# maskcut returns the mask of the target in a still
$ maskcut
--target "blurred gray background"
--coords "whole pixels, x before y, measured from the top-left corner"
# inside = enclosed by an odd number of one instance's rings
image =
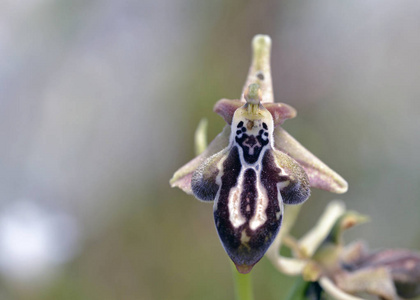
[[[345,240],[366,239],[372,248],[393,247],[420,249],[420,33],[420,2],[416,0],[288,1],[214,1],[168,0],[84,1],[21,0],[0,2],[0,299],[232,299],[233,291],[229,260],[222,248],[213,225],[212,207],[169,187],[168,181],[175,170],[193,157],[193,133],[200,119],[208,117],[210,140],[222,129],[225,122],[211,110],[219,98],[239,98],[251,58],[250,41],[255,34],[269,34],[272,39],[272,65],[275,100],[296,107],[299,116],[283,125],[304,145],[349,181],[349,193],[338,195],[316,190],[304,207],[294,232],[298,237],[311,227],[329,201],[342,198],[348,207],[371,216],[372,222],[347,232]],[[283,299],[294,279],[279,274],[264,258],[253,271],[256,299]]]

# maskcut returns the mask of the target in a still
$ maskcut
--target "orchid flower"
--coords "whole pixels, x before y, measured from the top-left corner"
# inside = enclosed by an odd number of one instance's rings
[[[270,65],[271,40],[268,36],[256,35],[252,41],[253,57],[248,76],[240,99],[234,100],[222,99],[215,104],[214,111],[223,117],[227,124],[222,131],[201,154],[175,172],[170,182],[172,187],[178,187],[188,194],[192,194],[198,199],[205,202],[214,201],[214,216],[217,232],[224,248],[240,273],[248,273],[266,252],[277,236],[283,220],[284,205],[294,205],[302,203],[308,199],[311,187],[322,189],[336,193],[343,193],[347,191],[347,182],[298,142],[281,127],[284,121],[296,117],[296,110],[287,104],[274,102]]]
[[[357,241],[345,246],[343,238],[344,231],[356,225],[366,222],[369,218],[356,212],[346,210],[345,205],[339,201],[333,201],[327,207],[316,225],[298,241],[288,235],[298,215],[291,212],[292,218],[285,221],[287,225],[286,231],[282,231],[267,253],[268,257],[277,268],[282,272],[289,275],[301,275],[304,281],[301,283],[304,287],[288,299],[322,299],[321,294],[325,292],[337,300],[363,300],[360,296],[366,294],[388,300],[397,300],[401,297],[407,299],[420,296],[420,253],[403,249],[390,249],[375,251],[370,251],[364,242]],[[279,254],[281,242],[293,250],[294,257],[284,257]]]

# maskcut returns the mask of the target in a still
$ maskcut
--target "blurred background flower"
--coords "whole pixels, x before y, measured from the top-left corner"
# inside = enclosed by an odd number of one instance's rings
[[[3,207],[0,217],[0,271],[4,277],[30,284],[41,280],[56,268],[67,262],[74,257],[79,247],[79,231],[77,227],[77,221],[71,216],[42,206],[42,204],[27,200],[12,201]]]
[[[296,107],[299,116],[283,126],[300,142],[349,181],[350,191],[341,197],[349,208],[370,215],[372,223],[348,233],[348,240],[367,239],[372,249],[379,247],[420,249],[420,184],[420,100],[420,61],[417,56],[420,51],[420,5],[419,1],[361,0],[346,2],[323,0],[315,2],[285,1],[150,1],[105,1],[22,0],[0,2],[0,212],[2,223],[15,224],[1,229],[2,253],[7,253],[0,277],[0,297],[7,299],[225,299],[233,297],[230,267],[213,226],[212,209],[177,190],[171,190],[167,181],[180,165],[194,156],[193,135],[200,118],[209,117],[209,141],[223,128],[224,121],[211,110],[219,98],[239,98],[251,57],[250,41],[255,34],[264,33],[272,37],[272,68],[275,100]],[[278,273],[264,258],[254,270],[255,292],[259,299],[282,299],[294,279]],[[314,190],[293,233],[297,237],[313,225],[331,197],[327,192]],[[46,259],[36,281],[18,279],[13,270],[39,251]],[[68,243],[47,228],[58,228],[64,237],[72,230],[74,250],[56,263],[48,245]],[[12,227],[12,237],[21,236],[15,243],[7,242]],[[56,220],[56,214],[65,221]]]

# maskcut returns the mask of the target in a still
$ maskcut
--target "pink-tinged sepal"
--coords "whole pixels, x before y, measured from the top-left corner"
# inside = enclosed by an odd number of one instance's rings
[[[274,131],[274,138],[275,148],[287,154],[298,162],[306,172],[309,178],[309,182],[311,187],[317,188],[336,193],[345,193],[348,188],[347,182],[338,174],[330,168],[318,158],[305,148],[281,127],[277,127]]]

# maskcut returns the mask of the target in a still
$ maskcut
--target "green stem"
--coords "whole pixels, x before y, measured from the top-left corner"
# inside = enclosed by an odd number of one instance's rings
[[[286,299],[289,300],[302,300],[306,298],[305,295],[305,293],[309,285],[309,282],[305,282],[302,278],[303,277],[298,277],[295,282],[290,291]]]
[[[252,300],[254,299],[253,295],[252,286],[251,276],[250,273],[246,274],[242,274],[238,272],[234,264],[232,262],[231,265],[233,274],[235,289],[235,299],[238,300]]]

